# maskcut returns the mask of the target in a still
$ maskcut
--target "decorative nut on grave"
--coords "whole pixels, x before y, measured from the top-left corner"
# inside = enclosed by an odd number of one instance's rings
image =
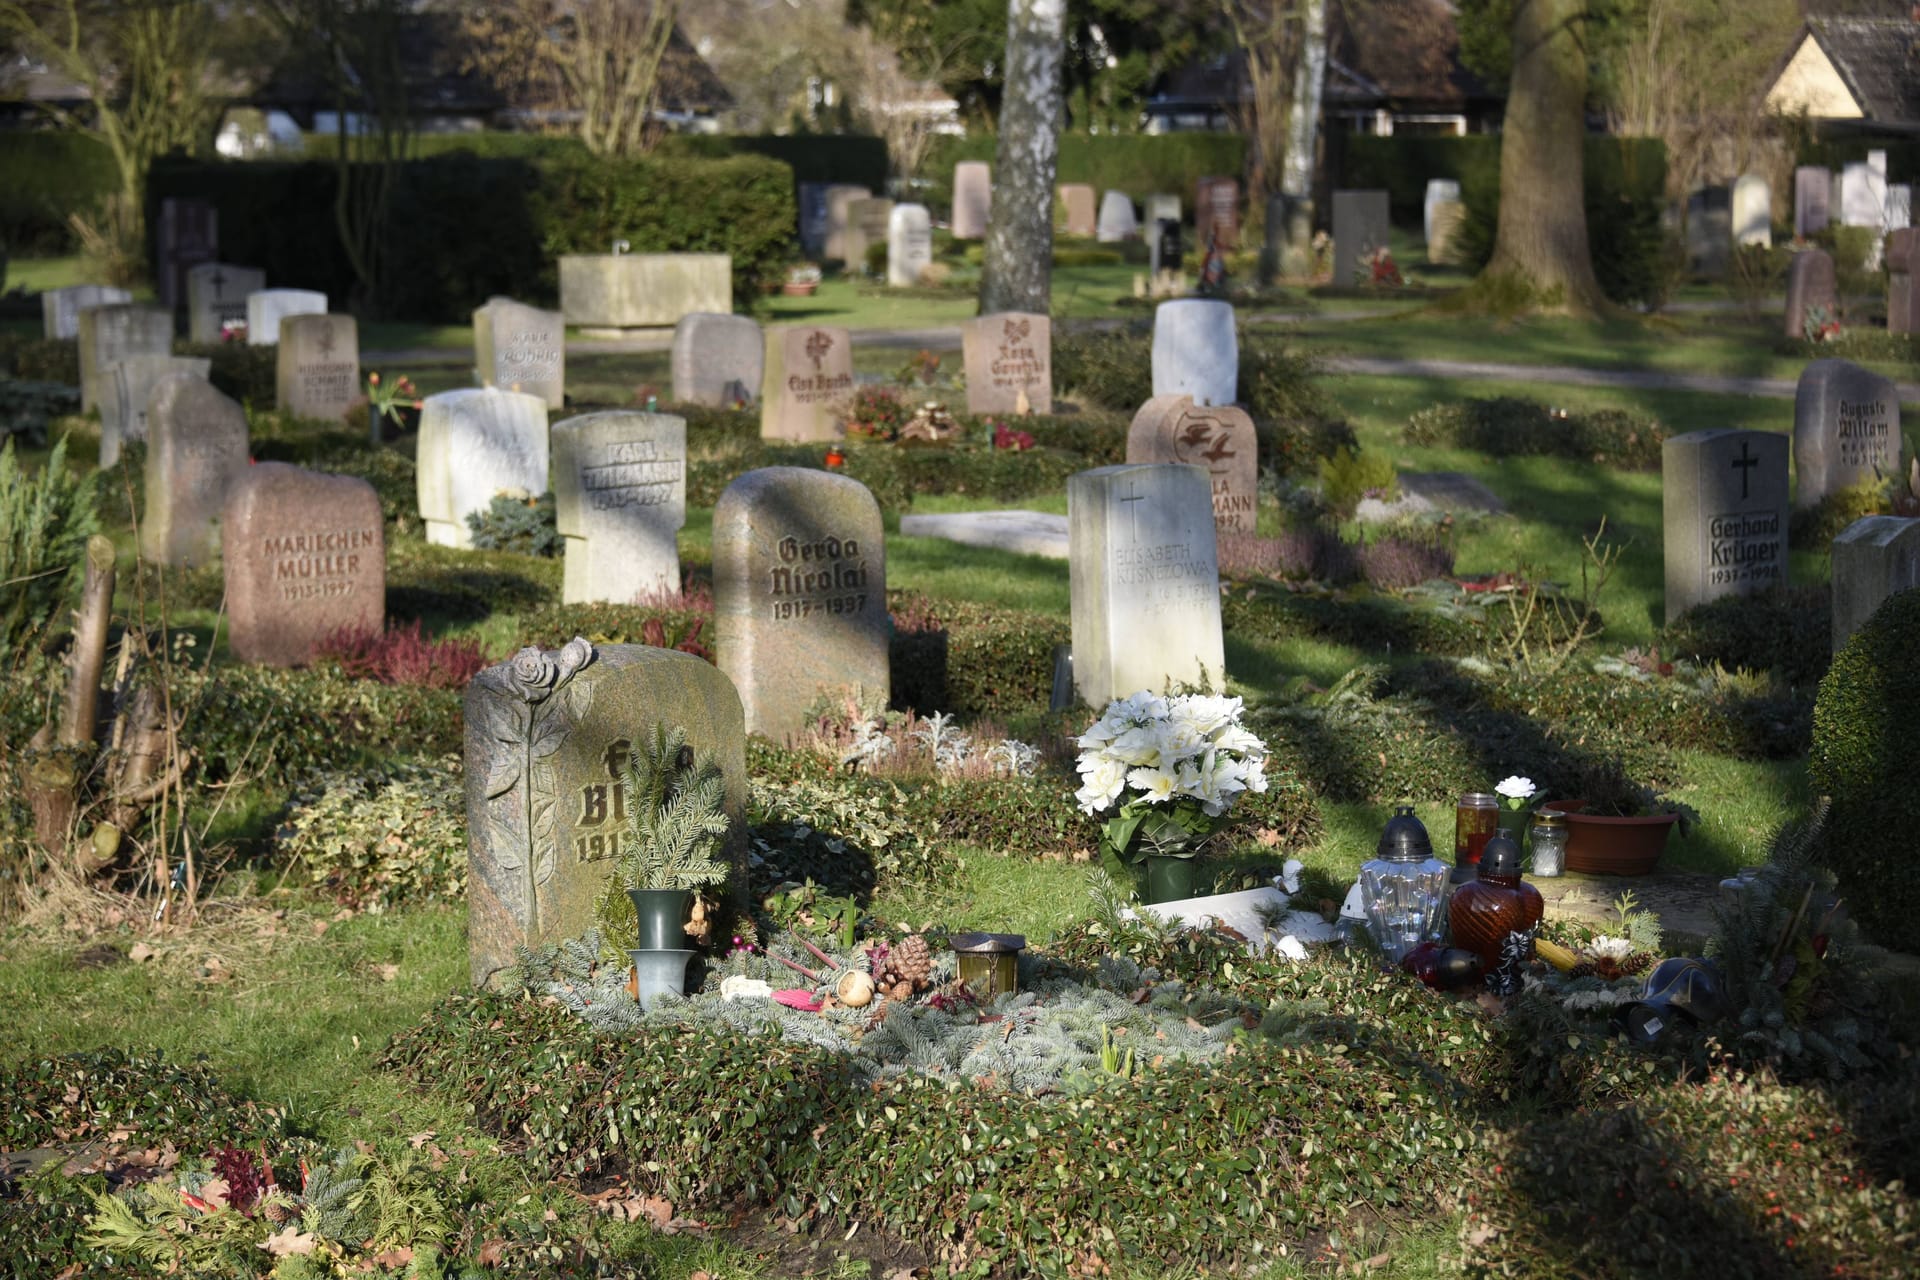
[[[837,996],[841,1004],[854,1008],[864,1007],[872,1001],[875,990],[875,983],[871,976],[864,972],[856,970],[848,970],[842,974],[837,985]]]

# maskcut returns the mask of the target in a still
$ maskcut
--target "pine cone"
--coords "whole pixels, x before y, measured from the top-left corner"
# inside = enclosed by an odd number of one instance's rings
[[[1624,974],[1636,975],[1646,971],[1652,966],[1653,961],[1650,954],[1643,952],[1636,952],[1629,955],[1627,959],[1621,963],[1621,970]]]
[[[909,984],[911,990],[918,990],[928,984],[932,967],[931,949],[924,936],[911,933],[891,949],[888,958],[888,973],[895,981]]]
[[[294,1220],[299,1216],[296,1208],[285,1200],[274,1196],[264,1201],[261,1210],[263,1216],[270,1222],[276,1225],[284,1225]]]
[[[1574,966],[1569,972],[1569,978],[1583,978],[1595,976],[1597,971],[1595,965],[1588,961],[1582,961]]]

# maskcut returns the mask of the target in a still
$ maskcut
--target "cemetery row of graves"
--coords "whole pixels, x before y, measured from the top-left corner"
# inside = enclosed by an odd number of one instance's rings
[[[561,312],[497,298],[473,314],[475,385],[422,395],[365,367],[355,318],[233,263],[183,266],[176,312],[96,290],[44,294],[47,444],[5,454],[20,586],[2,622],[20,660],[3,696],[9,882],[40,896],[1,970],[23,1012],[2,1149],[40,1155],[5,1175],[0,1260],[21,1274],[536,1275],[1320,1273],[1386,1256],[1409,1274],[1900,1275],[1919,1244],[1908,1191],[1920,1142],[1913,986],[1883,948],[1920,949],[1903,841],[1920,527],[1895,382],[1841,359],[1806,364],[1788,431],[1757,429],[1732,397],[1689,422],[1564,401],[1448,395],[1384,423],[1220,299],[1162,301],[1147,326],[1075,332],[1040,314],[988,314],[966,325],[955,376],[930,352],[880,376],[845,328],[734,316],[725,257],[609,253],[560,262]],[[1720,910],[1686,933],[1599,880],[1601,912],[1542,916],[1534,871],[1469,865],[1457,801],[1523,775],[1539,795],[1658,825]],[[610,404],[569,396],[568,329],[675,325],[666,382]],[[1836,289],[1813,250],[1795,257],[1787,336]],[[1496,558],[1532,524],[1573,550],[1549,566]],[[985,202],[986,174],[956,182],[955,230]],[[1478,901],[1504,922],[1476,949],[1461,913]],[[680,893],[664,932],[635,890]],[[1910,273],[1912,234],[1889,238],[1894,280]],[[1197,897],[1226,927],[1177,927]],[[848,192],[842,234],[876,222]]]

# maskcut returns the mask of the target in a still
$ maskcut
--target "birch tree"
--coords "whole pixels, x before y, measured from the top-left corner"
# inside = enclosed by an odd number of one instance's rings
[[[1049,311],[1054,188],[1063,111],[1062,71],[1066,0],[1009,0],[1004,88],[995,160],[992,211],[986,242],[980,299],[981,313],[1016,310],[1045,314]]]

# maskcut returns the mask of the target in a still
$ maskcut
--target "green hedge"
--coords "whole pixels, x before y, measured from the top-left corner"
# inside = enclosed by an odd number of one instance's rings
[[[1056,182],[1092,184],[1098,192],[1121,190],[1137,201],[1154,192],[1180,195],[1184,217],[1192,221],[1195,184],[1200,177],[1214,175],[1241,178],[1246,168],[1247,138],[1239,134],[1195,132],[1160,135],[1102,135],[1066,134],[1061,137]],[[920,176],[927,180],[926,197],[935,208],[950,207],[953,166],[971,160],[993,162],[998,139],[988,134],[937,140],[923,163]]]
[[[636,252],[725,252],[733,256],[735,298],[750,300],[788,258],[797,217],[790,169],[776,161],[746,154],[715,160],[663,156],[605,162],[574,146],[555,146],[528,156],[481,156],[466,148],[403,163],[395,185],[381,282],[372,304],[375,311],[425,321],[465,322],[473,308],[497,293],[549,304],[557,295],[557,255],[606,251],[615,239],[627,239]],[[235,162],[173,160],[157,163],[149,182],[149,211],[170,195],[209,199],[221,211],[222,257],[264,269],[277,286],[321,289],[340,306],[357,293],[355,277],[339,241],[332,212],[338,172],[329,161]]]
[[[0,130],[0,244],[16,255],[64,253],[74,246],[68,219],[72,213],[93,211],[104,198],[118,189],[119,181],[111,153],[101,140],[72,132]]]

